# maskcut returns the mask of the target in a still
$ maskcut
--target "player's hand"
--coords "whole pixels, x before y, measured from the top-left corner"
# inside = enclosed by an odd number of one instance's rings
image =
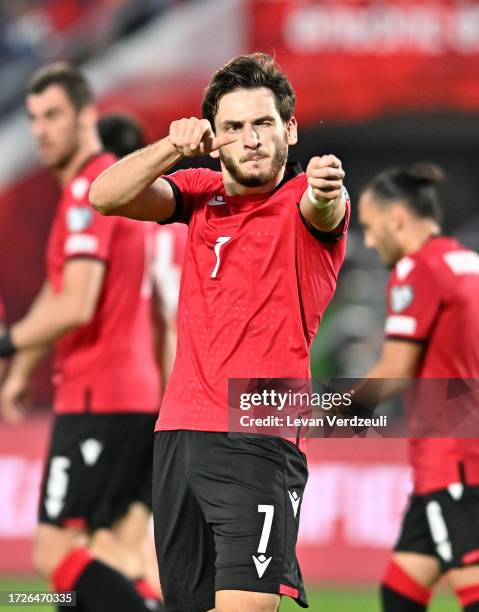
[[[11,424],[17,423],[23,420],[28,406],[29,388],[28,382],[17,377],[7,376],[5,381],[0,390],[0,416],[7,422]]]
[[[199,119],[195,117],[191,117],[182,119],[172,122],[170,126],[169,137],[173,145],[180,154],[185,157],[204,156],[220,148],[237,140],[239,136],[232,134],[224,134],[217,137],[213,131],[210,122],[205,119]]]
[[[333,155],[314,156],[309,162],[306,172],[308,183],[310,185],[315,198],[320,201],[328,202],[334,200],[340,195],[345,175],[341,162],[338,158]]]

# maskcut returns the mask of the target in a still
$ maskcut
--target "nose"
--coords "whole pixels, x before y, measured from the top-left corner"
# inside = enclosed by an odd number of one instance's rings
[[[33,120],[31,126],[34,137],[38,139],[45,135],[45,131],[46,133],[45,127],[43,122],[38,120]]]
[[[243,143],[246,148],[254,150],[258,149],[261,145],[259,135],[255,129],[251,128],[244,131]]]

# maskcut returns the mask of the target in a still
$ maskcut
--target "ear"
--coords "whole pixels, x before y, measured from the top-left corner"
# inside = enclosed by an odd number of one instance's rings
[[[389,210],[389,215],[391,226],[396,230],[400,230],[404,228],[410,218],[410,214],[406,207],[399,202],[398,203],[390,205]]]
[[[295,117],[293,116],[286,125],[287,145],[295,145],[298,139],[297,132],[297,122]]]
[[[81,126],[88,128],[92,126],[96,126],[99,116],[97,109],[94,105],[88,105],[81,110],[79,114],[79,121]]]

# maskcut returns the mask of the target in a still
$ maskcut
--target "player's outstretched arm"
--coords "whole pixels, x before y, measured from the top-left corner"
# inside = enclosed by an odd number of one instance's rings
[[[325,155],[320,157],[313,157],[310,161],[306,171],[308,186],[301,199],[300,206],[302,214],[316,229],[326,232],[333,231],[343,220],[345,213],[345,202],[343,196],[343,181],[345,174],[340,160],[333,155]]]
[[[173,214],[175,206],[174,194],[169,183],[160,177],[182,158],[207,155],[225,145],[235,141],[237,137],[231,134],[216,137],[208,120],[191,117],[172,122],[169,135],[165,138],[122,159],[99,175],[92,185],[90,192],[90,201],[93,207],[102,214],[124,216],[140,220],[163,221]]]
[[[71,330],[88,323],[94,315],[102,286],[105,272],[105,265],[103,261],[78,258],[67,261],[62,281],[63,285],[61,291],[56,292],[46,283],[39,296],[24,318],[13,324],[4,336],[0,337],[0,356],[9,357],[19,350],[28,349],[51,344],[60,337]]]
[[[384,342],[382,355],[378,362],[365,374],[362,383],[355,391],[354,401],[364,406],[376,405],[400,393],[409,386],[409,381],[417,375],[423,352],[423,346],[416,342],[389,339]],[[373,383],[375,378],[378,384]]]
[[[15,423],[21,421],[28,406],[28,403],[31,378],[36,368],[49,351],[49,346],[41,346],[34,348],[20,351],[16,354],[11,363],[8,374],[1,387],[0,392],[0,416],[6,421],[10,423]]]

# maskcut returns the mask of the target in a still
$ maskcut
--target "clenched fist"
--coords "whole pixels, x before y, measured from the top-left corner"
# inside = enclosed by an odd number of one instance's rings
[[[216,137],[208,120],[191,117],[188,119],[185,118],[172,122],[170,126],[169,137],[171,142],[176,149],[182,156],[187,157],[201,156],[208,155],[221,147],[236,141],[238,137],[233,134],[226,134]]]
[[[345,175],[341,162],[338,158],[333,155],[314,156],[310,161],[307,167],[306,173],[311,195],[317,200],[319,205],[322,201],[325,204],[335,199],[340,195]]]

